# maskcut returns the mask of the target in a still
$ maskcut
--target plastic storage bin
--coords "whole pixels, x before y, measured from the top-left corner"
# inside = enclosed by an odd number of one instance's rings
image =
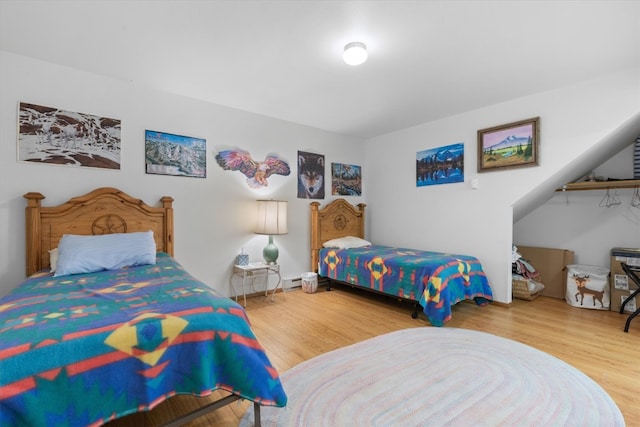
[[[314,293],[317,291],[318,283],[317,277],[317,273],[313,272],[308,272],[303,274],[302,272],[301,281],[302,290],[307,293]]]
[[[570,305],[582,308],[602,310],[609,310],[610,304],[610,289],[608,279],[609,269],[597,266],[572,264],[567,266],[567,271],[566,302]]]

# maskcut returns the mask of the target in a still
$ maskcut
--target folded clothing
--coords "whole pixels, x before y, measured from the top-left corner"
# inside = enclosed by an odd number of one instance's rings
[[[516,274],[532,279],[539,278],[540,274],[530,263],[522,258],[520,258],[512,263],[512,273]]]

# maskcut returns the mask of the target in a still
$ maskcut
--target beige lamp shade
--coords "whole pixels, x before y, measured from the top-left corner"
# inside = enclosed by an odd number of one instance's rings
[[[287,201],[265,200],[257,200],[257,221],[255,233],[269,235],[269,243],[263,250],[263,258],[267,264],[276,264],[278,259],[279,251],[273,241],[273,235],[280,235],[288,233],[287,226]]]
[[[257,200],[257,220],[255,234],[276,235],[288,234],[287,223],[287,201],[267,200]]]

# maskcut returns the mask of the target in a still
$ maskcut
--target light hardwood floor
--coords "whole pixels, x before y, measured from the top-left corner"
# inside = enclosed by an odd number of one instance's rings
[[[626,316],[614,312],[589,310],[571,307],[562,300],[540,297],[534,301],[515,300],[511,308],[492,306],[479,307],[472,303],[461,303],[454,306],[452,319],[445,327],[479,330],[524,343],[555,356],[580,370],[598,383],[610,394],[621,410],[629,427],[640,427],[640,317],[632,321],[629,333],[622,332]],[[423,314],[417,319],[410,318],[411,309],[408,304],[345,287],[336,287],[331,293],[320,287],[317,293],[307,294],[298,289],[276,294],[274,302],[261,296],[248,299],[247,312],[255,332],[275,367],[282,373],[294,366],[317,355],[395,330],[414,327],[430,327]],[[109,426],[147,426],[156,425],[176,415],[196,408],[210,399],[176,395],[149,413],[133,415],[113,422]],[[250,403],[242,402],[219,410],[188,424],[192,426],[236,426]],[[217,394],[209,400],[222,396]]]

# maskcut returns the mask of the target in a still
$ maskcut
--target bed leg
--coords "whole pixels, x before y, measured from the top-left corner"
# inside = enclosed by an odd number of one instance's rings
[[[419,304],[415,303],[417,304],[414,304],[414,310],[411,315],[411,316],[413,319],[417,319],[418,315],[418,308]]]
[[[254,403],[254,427],[260,427],[261,425],[261,415],[260,411],[261,409],[259,404],[255,402]]]

